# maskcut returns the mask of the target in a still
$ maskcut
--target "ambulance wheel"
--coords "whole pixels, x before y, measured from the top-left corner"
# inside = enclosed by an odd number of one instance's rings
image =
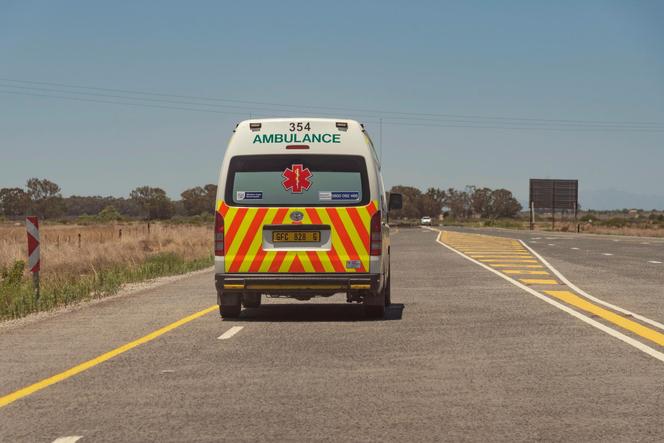
[[[220,314],[222,318],[235,318],[239,316],[243,305],[240,304],[240,296],[235,294],[222,294],[220,298],[220,302],[219,306]]]
[[[220,314],[222,318],[237,318],[240,314],[242,306],[240,305],[221,305],[219,306],[220,312]]]
[[[244,294],[242,297],[242,305],[246,308],[259,308],[261,304],[261,298],[262,298],[260,293],[257,293],[253,294]]]

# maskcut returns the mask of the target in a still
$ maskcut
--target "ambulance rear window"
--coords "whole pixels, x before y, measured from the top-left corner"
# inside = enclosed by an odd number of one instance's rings
[[[318,155],[312,154],[294,155],[264,155],[236,156],[231,159],[226,188],[225,200],[228,204],[246,206],[350,206],[367,205],[370,195],[365,159],[361,156],[339,155]]]

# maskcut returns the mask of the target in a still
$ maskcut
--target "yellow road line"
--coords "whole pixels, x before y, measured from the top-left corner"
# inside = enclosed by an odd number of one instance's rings
[[[521,282],[530,285],[557,285],[558,283],[556,280],[552,279],[519,279]]]
[[[503,270],[502,272],[506,274],[518,274],[537,275],[550,275],[548,272],[544,271],[523,270],[522,270]]]
[[[496,255],[498,254],[492,255],[483,255],[467,254],[470,256],[474,258],[514,258],[518,260],[524,259],[529,259],[536,260],[534,259],[536,258],[531,255]]]
[[[602,318],[633,333],[664,347],[664,334],[649,328],[598,306],[585,300],[569,291],[543,291],[548,295],[555,297],[582,310],[589,312]]]
[[[540,265],[530,265],[526,264],[526,265],[515,263],[511,263],[506,260],[505,263],[490,263],[489,266],[496,267],[496,268],[501,267],[512,267],[531,268],[544,268],[544,266]]]
[[[524,259],[513,259],[515,260],[509,259],[482,259],[478,261],[485,262],[493,262],[514,263],[538,263],[538,261],[536,260]]]
[[[218,305],[214,305],[205,309],[183,318],[131,342],[125,344],[101,355],[64,371],[4,396],[0,397],[0,408],[54,384],[67,379],[123,353],[128,351],[142,344],[149,342],[170,331],[176,328],[192,321],[217,309]]]

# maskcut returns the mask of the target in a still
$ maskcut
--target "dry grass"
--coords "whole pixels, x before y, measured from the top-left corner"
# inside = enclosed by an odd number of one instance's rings
[[[167,253],[171,253],[186,260],[198,259],[210,255],[212,247],[212,226],[172,225],[152,223],[148,234],[147,223],[120,224],[80,226],[74,225],[45,225],[40,228],[41,244],[41,262],[42,276],[91,273],[114,264],[134,264],[142,262],[151,255]],[[0,226],[0,267],[10,265],[17,260],[27,261],[27,241],[25,228],[22,224],[18,226],[5,224]],[[81,237],[80,248],[78,242],[79,233]],[[118,234],[122,229],[122,237]]]
[[[23,262],[27,261],[27,241],[25,227],[21,225],[0,224],[0,319],[17,318],[33,312],[48,310],[60,306],[114,294],[126,283],[141,281],[167,275],[181,274],[212,265],[212,226],[188,225],[152,224],[149,233],[145,222],[108,225],[47,225],[41,227],[41,292],[37,297]]]
[[[664,237],[664,229],[660,228],[626,227],[616,227],[596,226],[592,226],[588,224],[583,224],[581,232],[585,233],[632,236],[643,237]]]

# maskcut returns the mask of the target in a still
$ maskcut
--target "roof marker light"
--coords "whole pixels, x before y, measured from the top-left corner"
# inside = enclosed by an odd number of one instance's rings
[[[286,149],[300,150],[305,149],[309,149],[309,145],[288,145],[287,144]]]
[[[260,130],[262,125],[261,123],[250,123],[249,125],[250,129],[255,130]]]
[[[336,122],[336,127],[339,129],[348,129],[348,123],[346,122]]]

